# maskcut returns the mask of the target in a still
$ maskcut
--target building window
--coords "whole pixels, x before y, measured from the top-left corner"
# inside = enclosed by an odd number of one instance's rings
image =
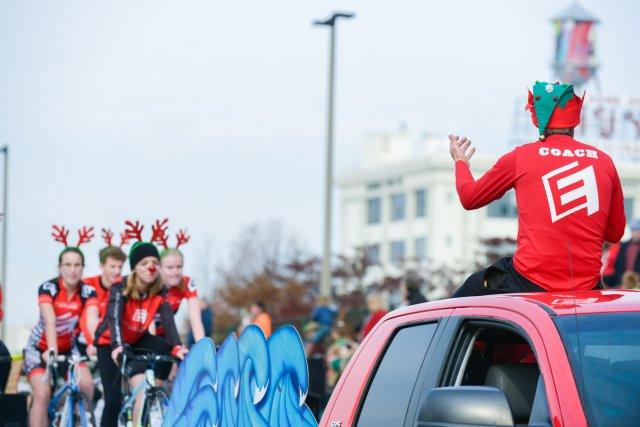
[[[380,188],[380,183],[378,182],[370,182],[368,183],[367,184],[367,190],[376,190]]]
[[[380,223],[381,219],[381,198],[372,198],[367,200],[367,220],[368,224],[376,224]]]
[[[517,218],[517,209],[516,204],[514,198],[514,191],[509,191],[500,199],[493,202],[488,205],[487,210],[487,216],[490,218]]]
[[[624,208],[625,214],[627,221],[627,223],[630,223],[634,218],[633,214],[634,212],[634,204],[635,200],[632,198],[624,198]]]
[[[393,263],[400,263],[404,261],[405,255],[405,241],[394,241],[390,243],[390,261]]]
[[[427,241],[426,237],[420,237],[415,239],[414,243],[415,257],[418,261],[425,261],[427,257]]]
[[[391,196],[391,221],[405,220],[405,194],[395,194]]]
[[[427,212],[427,194],[425,189],[419,189],[415,191],[416,208],[415,217],[420,218],[425,217]]]
[[[371,244],[373,245],[368,245],[366,249],[366,256],[369,262],[373,264],[379,264],[380,262],[380,245],[378,244]]]

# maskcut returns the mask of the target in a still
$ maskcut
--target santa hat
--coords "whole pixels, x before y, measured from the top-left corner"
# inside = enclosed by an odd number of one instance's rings
[[[528,103],[525,109],[531,112],[532,123],[539,129],[539,135],[543,136],[546,130],[550,128],[573,128],[580,124],[580,116],[584,98],[578,97],[574,92],[573,85],[558,82],[554,83],[542,82],[536,81],[533,87],[533,93],[529,90],[528,97]]]

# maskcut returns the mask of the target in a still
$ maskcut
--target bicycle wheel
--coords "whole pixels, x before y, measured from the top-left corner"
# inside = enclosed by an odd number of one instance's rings
[[[92,403],[89,399],[83,392],[80,392],[76,395],[74,413],[75,411],[75,417],[77,421],[76,425],[80,425],[82,427],[97,427]]]
[[[62,396],[58,399],[53,417],[50,421],[51,425],[55,427],[67,427],[72,421],[72,417],[70,417],[70,406],[72,403],[71,395],[67,392]]]
[[[143,427],[161,427],[166,409],[169,401],[167,391],[162,387],[157,387],[149,392],[144,404],[141,422]]]

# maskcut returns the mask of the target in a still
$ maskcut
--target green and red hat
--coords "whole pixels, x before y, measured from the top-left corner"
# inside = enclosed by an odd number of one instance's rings
[[[124,222],[126,226],[124,235],[128,240],[135,239],[136,241],[132,246],[129,253],[129,257],[130,269],[133,271],[136,265],[143,259],[150,256],[160,259],[159,253],[157,248],[154,244],[155,236],[155,231],[152,230],[154,234],[152,237],[150,242],[144,241],[142,234],[144,227],[139,221],[134,221],[128,220]]]
[[[580,124],[580,119],[584,96],[581,98],[575,94],[573,85],[559,82],[553,83],[536,81],[533,87],[533,93],[529,90],[528,97],[528,103],[525,109],[531,112],[532,123],[539,129],[539,135],[543,136],[546,130],[552,128],[573,128]]]

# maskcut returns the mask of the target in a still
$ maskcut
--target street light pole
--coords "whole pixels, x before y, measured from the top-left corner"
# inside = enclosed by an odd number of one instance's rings
[[[321,296],[331,296],[331,265],[330,261],[331,251],[332,207],[333,167],[333,136],[334,94],[335,52],[335,27],[336,23],[339,18],[351,19],[356,15],[352,13],[335,12],[331,17],[323,21],[314,21],[313,25],[320,26],[328,26],[330,29],[330,40],[329,63],[327,119],[326,147],[325,178],[324,211],[324,236],[323,247],[322,270],[320,289]]]
[[[6,315],[5,305],[6,297],[6,265],[7,243],[7,213],[8,191],[8,159],[9,153],[8,146],[4,145],[0,150],[2,152],[4,160],[3,175],[3,190],[2,213],[1,222],[2,220],[2,241],[1,246],[2,254],[0,260],[1,266],[0,275],[2,298],[0,309],[5,317]],[[0,331],[3,342],[6,340],[6,322],[3,317],[1,321],[1,327]]]

